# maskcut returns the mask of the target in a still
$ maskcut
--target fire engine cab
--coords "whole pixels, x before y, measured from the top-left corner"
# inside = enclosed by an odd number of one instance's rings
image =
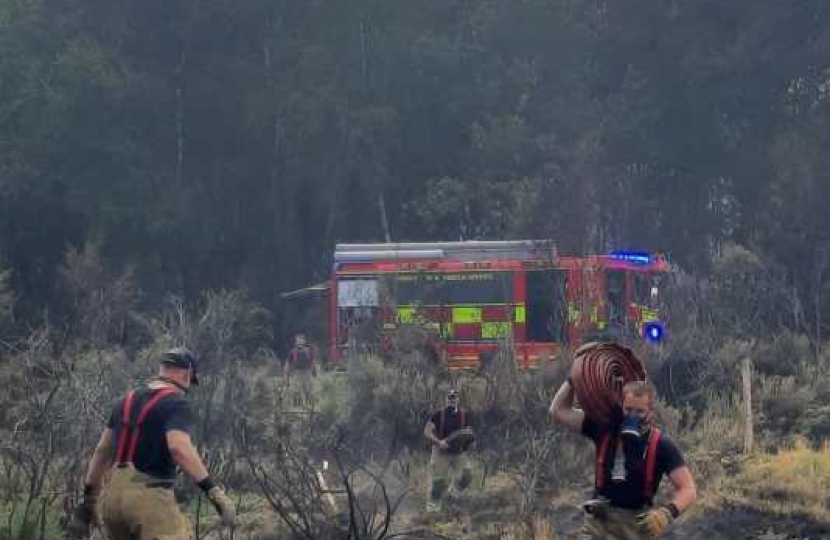
[[[334,265],[328,288],[330,360],[341,363],[352,352],[361,350],[388,351],[394,348],[396,338],[407,329],[417,328],[428,337],[429,348],[452,369],[476,367],[486,355],[506,345],[514,350],[517,362],[524,367],[536,366],[540,360],[553,359],[563,347],[575,347],[594,334],[611,332],[623,339],[637,336],[656,343],[665,334],[658,307],[658,277],[670,269],[664,257],[644,252],[619,251],[597,256],[561,256],[551,241],[537,240],[511,241],[474,241],[419,243],[337,244],[334,256]]]

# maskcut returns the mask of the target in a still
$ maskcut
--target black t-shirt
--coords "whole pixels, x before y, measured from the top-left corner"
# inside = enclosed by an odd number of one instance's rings
[[[470,425],[469,413],[459,407],[457,413],[453,407],[447,407],[444,409],[440,409],[434,412],[430,416],[429,421],[435,425],[435,432],[437,437],[443,440],[456,431],[462,428]],[[461,453],[460,449],[452,447],[446,452],[456,454]]]
[[[155,404],[141,427],[133,462],[137,470],[161,479],[175,479],[176,467],[167,445],[166,432],[173,430],[189,432],[193,423],[193,413],[189,403],[182,394],[178,392],[163,398]],[[143,388],[136,390],[131,407],[131,417],[135,420],[145,404],[159,389]],[[121,427],[125,396],[114,405],[107,426],[114,431],[116,446],[122,431]]]
[[[613,467],[617,447],[616,439],[612,436],[605,458],[604,466],[605,472],[604,476],[605,480],[603,488],[596,495],[609,498],[613,506],[625,508],[637,509],[651,504],[654,493],[648,495],[644,494],[646,475],[646,464],[645,455],[647,444],[647,439],[637,448],[625,448],[626,481],[616,482],[611,480],[611,472]],[[656,493],[662,478],[685,464],[683,456],[678,447],[663,433],[660,438],[657,448],[653,488]],[[583,424],[582,433],[599,445],[604,433],[597,424],[586,418]]]
[[[306,346],[293,348],[289,353],[289,361],[293,369],[301,371],[311,371],[314,367],[314,359],[313,350]]]

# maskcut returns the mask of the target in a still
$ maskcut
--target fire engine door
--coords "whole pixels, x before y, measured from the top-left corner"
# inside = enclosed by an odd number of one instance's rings
[[[602,276],[599,269],[588,266],[571,271],[567,285],[569,336],[572,344],[582,343],[587,336],[598,330],[603,330],[606,325],[602,311],[604,304],[602,297]]]
[[[567,340],[567,331],[566,272],[559,270],[541,270],[526,272],[527,288],[527,340],[533,342],[546,342],[561,343]]]

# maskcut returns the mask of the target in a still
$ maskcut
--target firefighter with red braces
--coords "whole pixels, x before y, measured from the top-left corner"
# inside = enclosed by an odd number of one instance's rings
[[[192,385],[197,385],[198,358],[186,348],[174,348],[161,355],[158,377],[143,387],[132,390],[114,406],[109,420],[95,449],[86,474],[83,500],[74,513],[68,532],[71,539],[89,538],[91,525],[104,525],[111,540],[187,540],[192,537],[188,522],[177,506],[173,490],[177,467],[195,482],[218,512],[223,525],[234,526],[236,515],[234,504],[212,479],[190,437],[190,431],[194,420],[191,407],[185,396]],[[106,488],[101,495],[102,480],[107,473],[109,477]]]
[[[606,429],[586,415],[585,411],[574,407],[574,391],[570,378],[558,390],[549,409],[553,421],[593,440],[596,445],[596,480],[594,498],[584,503],[585,521],[578,540],[650,540],[660,537],[672,522],[693,504],[697,495],[695,482],[681,452],[674,443],[653,424],[656,391],[650,383],[643,381],[629,382],[622,389],[623,422]],[[667,476],[674,489],[673,497],[668,503],[654,507],[653,500],[663,475]]]
[[[458,390],[450,389],[445,400],[445,407],[432,413],[424,428],[424,436],[432,445],[431,455],[428,467],[428,491],[426,505],[426,513],[433,513],[441,511],[444,498],[448,496],[454,498],[469,487],[472,481],[472,469],[467,453],[475,441],[467,410],[461,407]]]

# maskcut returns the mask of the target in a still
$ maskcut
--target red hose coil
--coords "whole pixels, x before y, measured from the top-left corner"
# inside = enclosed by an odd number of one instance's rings
[[[622,416],[622,389],[627,382],[646,380],[646,372],[642,363],[630,349],[612,343],[590,343],[578,348],[571,370],[571,379],[578,402],[589,418],[601,425],[610,425],[620,420]]]

